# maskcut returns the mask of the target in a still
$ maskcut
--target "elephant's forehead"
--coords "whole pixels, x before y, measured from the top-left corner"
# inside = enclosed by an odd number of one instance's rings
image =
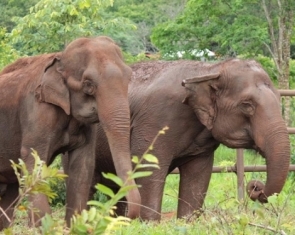
[[[269,83],[270,79],[268,75],[259,65],[255,64],[251,64],[251,65],[244,67],[232,67],[227,68],[227,70],[225,74],[225,80],[229,80],[231,84],[235,82],[237,86],[242,85],[240,86],[247,85],[254,85],[260,82]]]
[[[263,73],[265,72],[262,67],[258,65],[255,61],[248,61],[247,63],[249,70],[252,70],[254,72]]]

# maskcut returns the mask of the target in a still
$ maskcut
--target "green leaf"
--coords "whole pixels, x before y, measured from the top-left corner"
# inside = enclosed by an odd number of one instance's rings
[[[140,163],[139,162],[139,158],[137,156],[133,156],[132,158],[132,162],[136,164]]]
[[[95,207],[91,207],[88,212],[88,221],[91,222],[93,221],[96,215],[97,211]]]
[[[124,183],[121,179],[121,178],[116,175],[112,173],[102,173],[103,177],[110,180],[114,182],[119,186],[121,187],[123,184]]]
[[[272,195],[267,198],[268,202],[272,204],[274,204],[278,202],[278,194],[276,193]]]
[[[154,168],[160,169],[159,165],[155,164],[140,164],[136,166],[136,169],[149,168],[149,167]]]
[[[104,203],[98,201],[92,200],[90,201],[89,202],[88,200],[87,205],[99,207],[97,208],[103,208],[104,207]]]
[[[103,193],[111,197],[114,197],[114,193],[113,192],[110,188],[105,186],[106,185],[98,184],[94,187]]]
[[[81,214],[84,224],[88,219],[88,212],[86,210],[82,210]]]
[[[243,226],[247,226],[249,222],[249,219],[247,215],[243,214],[240,216],[239,217],[239,223]]]
[[[147,153],[148,154],[144,154],[143,157],[145,160],[149,162],[158,164],[158,160],[157,157],[154,156],[154,155]]]
[[[150,171],[146,171],[142,172],[136,172],[130,176],[132,180],[133,179],[145,177],[152,175],[152,172]]]

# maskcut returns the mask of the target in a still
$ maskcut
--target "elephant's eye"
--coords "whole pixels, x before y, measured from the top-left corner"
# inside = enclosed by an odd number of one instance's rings
[[[83,83],[83,92],[88,95],[93,95],[95,91],[95,89],[94,85],[91,81],[87,80],[86,79]]]
[[[255,108],[254,104],[250,101],[244,101],[242,102],[241,102],[239,106],[242,112],[248,116],[250,116],[254,115],[255,109]]]

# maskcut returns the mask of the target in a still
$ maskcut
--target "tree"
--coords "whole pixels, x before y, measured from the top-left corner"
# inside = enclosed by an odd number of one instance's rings
[[[151,43],[150,36],[153,27],[158,24],[166,21],[169,19],[174,19],[183,9],[187,0],[122,0],[118,0],[114,2],[113,7],[109,7],[106,12],[116,17],[120,17],[127,18],[133,22],[136,26],[136,30],[129,30],[129,33],[125,34],[116,33],[112,35],[116,38],[122,43],[121,46],[133,54],[137,54],[144,51],[147,52],[154,52],[158,49]]]
[[[15,28],[15,24],[12,19],[14,16],[22,17],[29,13],[29,11],[30,7],[34,6],[39,0],[1,0],[0,3],[0,13],[1,11],[0,18],[0,27],[5,28],[9,32],[11,31],[14,26]]]
[[[267,26],[265,21],[258,10],[257,5],[253,4],[251,0],[240,1],[236,0],[226,1],[218,1],[194,0],[189,0],[185,7],[184,11],[175,20],[166,22],[162,25],[158,25],[153,31],[152,36],[152,41],[162,50],[163,48],[165,52],[176,50],[187,50],[199,48],[202,49],[207,48],[213,50],[219,54],[231,56],[251,52],[255,54],[264,52],[259,46],[263,40],[267,40]]]
[[[17,52],[8,42],[9,42],[7,37],[6,36],[6,29],[0,27],[0,70],[6,65],[18,58],[19,56]]]
[[[293,31],[295,5],[292,1],[285,0],[269,1],[262,0],[261,3],[265,16],[267,20],[270,39],[270,44],[265,44],[271,55],[275,63],[278,74],[279,88],[285,89],[289,89],[290,85],[289,84],[290,67],[289,62],[291,55],[291,36]],[[286,123],[289,124],[290,122],[289,118],[290,116],[290,99],[285,97],[284,107],[284,111]]]
[[[113,5],[113,0],[40,0],[35,6],[30,9],[30,14],[16,19],[17,26],[12,31],[10,35],[13,45],[19,49],[22,54],[29,54],[29,55],[48,52],[59,51],[70,41],[78,37],[85,36],[100,35],[109,30],[116,27],[120,28],[121,30],[132,26],[127,19],[120,18],[102,18],[103,12],[107,7]]]

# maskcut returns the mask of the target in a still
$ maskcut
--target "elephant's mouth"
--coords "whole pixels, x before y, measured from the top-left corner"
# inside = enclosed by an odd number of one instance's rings
[[[256,145],[255,146],[254,144],[253,149],[263,157],[265,157],[265,153]]]
[[[249,139],[245,138],[237,139],[232,139],[226,138],[228,139],[222,139],[220,142],[230,148],[239,148],[252,149],[256,149],[252,146],[255,146],[255,143],[252,141],[249,142]]]
[[[80,122],[84,124],[90,124],[99,123],[99,119],[97,113],[96,115],[84,116],[79,115],[76,117],[75,118]]]

